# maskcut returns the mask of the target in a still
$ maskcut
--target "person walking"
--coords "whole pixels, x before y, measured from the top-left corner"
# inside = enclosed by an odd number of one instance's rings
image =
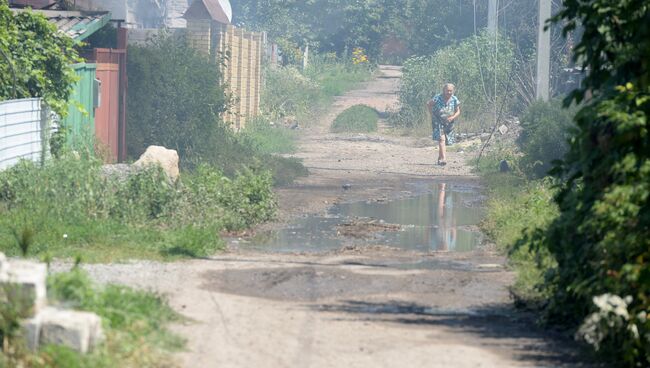
[[[460,115],[460,102],[454,94],[455,90],[455,86],[451,83],[447,83],[443,86],[442,93],[436,95],[426,103],[427,109],[431,114],[432,120],[432,139],[439,142],[439,152],[437,164],[441,166],[446,165],[446,146],[452,145],[455,141],[454,126],[455,119]]]

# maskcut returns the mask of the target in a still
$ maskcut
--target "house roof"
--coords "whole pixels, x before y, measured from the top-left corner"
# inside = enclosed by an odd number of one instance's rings
[[[232,12],[230,4],[228,0],[195,0],[190,6],[183,16],[186,19],[211,19],[223,24],[230,24],[231,22]]]
[[[66,11],[44,10],[32,10],[32,12],[42,14],[47,18],[49,22],[54,24],[58,30],[64,33],[76,41],[80,41],[85,39],[100,29],[111,20],[111,13],[106,11]],[[12,9],[12,11],[18,12],[27,11],[22,9]]]

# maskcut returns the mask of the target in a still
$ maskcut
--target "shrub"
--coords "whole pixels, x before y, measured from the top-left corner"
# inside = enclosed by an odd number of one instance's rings
[[[495,38],[484,33],[469,38],[457,44],[441,49],[429,57],[413,57],[404,62],[402,79],[399,96],[402,109],[393,120],[394,125],[410,128],[430,124],[425,105],[426,101],[441,91],[443,84],[449,82],[456,85],[456,94],[462,102],[462,121],[469,122],[480,120],[480,116],[485,113],[493,113],[495,104],[499,107],[507,97],[504,93],[514,62],[513,46],[508,39],[501,37],[497,40],[499,53],[495,54]],[[480,121],[471,128],[478,130],[489,127],[486,123]],[[495,82],[499,88],[495,97]]]
[[[248,121],[245,127],[240,133],[239,138],[242,139],[244,145],[252,146],[258,152],[262,154],[290,153],[295,151],[296,145],[295,141],[296,137],[296,132],[283,125],[272,123],[266,118],[261,117],[257,117]]]
[[[78,55],[74,48],[74,41],[63,33],[57,32],[56,26],[50,23],[43,15],[28,11],[13,14],[7,5],[7,1],[2,0],[0,6],[0,61],[0,100],[17,98],[42,97],[52,109],[62,116],[66,116],[68,99],[72,90],[72,85],[75,80],[75,74],[70,65],[78,61]]]
[[[575,60],[588,70],[580,88],[572,93],[566,103],[582,103],[588,93],[591,97],[575,116],[576,128],[572,134],[570,150],[556,166],[553,173],[561,180],[555,200],[561,212],[549,226],[541,229],[528,241],[534,247],[547,249],[557,261],[557,266],[550,271],[544,287],[552,294],[545,312],[550,320],[564,323],[577,328],[581,321],[596,329],[596,339],[588,338],[596,349],[618,366],[641,367],[650,365],[650,236],[650,137],[648,133],[650,110],[650,70],[646,67],[650,54],[650,36],[647,24],[650,10],[642,0],[620,2],[613,6],[609,0],[596,0],[589,3],[566,1],[554,21],[566,21],[565,33],[572,32],[579,23],[583,39],[575,46]]]
[[[261,99],[261,107],[264,114],[275,120],[281,119],[288,116],[298,116],[302,117],[308,114],[311,109],[318,105],[318,101],[322,98],[319,85],[314,81],[303,75],[296,67],[290,66],[274,66],[272,65],[264,69],[264,82]]]
[[[13,254],[19,253],[14,237],[24,229],[34,229],[31,248],[33,254],[49,254],[61,257],[70,257],[83,252],[84,257],[94,260],[133,258],[156,258],[168,256],[207,256],[223,245],[218,235],[223,230],[239,230],[274,217],[276,206],[271,188],[272,178],[268,170],[254,171],[245,169],[229,178],[219,170],[204,164],[195,172],[184,173],[179,182],[171,184],[159,168],[152,168],[131,175],[125,179],[108,177],[100,172],[101,164],[95,159],[65,156],[47,162],[43,168],[26,160],[0,174],[0,250]]]
[[[294,66],[269,66],[264,71],[264,83],[261,104],[263,114],[273,121],[277,122],[286,118],[295,118],[302,124],[306,124],[310,121],[319,117],[327,108],[333,96],[341,95],[363,81],[369,79],[372,74],[372,67],[364,64],[354,65],[350,62],[344,62],[328,55],[312,55],[309,66],[302,72]]]
[[[355,105],[343,111],[337,116],[332,124],[331,129],[332,132],[372,132],[377,130],[377,125],[379,117],[378,113],[371,107],[364,105]]]
[[[521,167],[529,177],[536,178],[544,177],[552,167],[552,162],[562,158],[569,149],[569,144],[568,140],[570,135],[569,129],[573,126],[572,119],[574,115],[574,109],[563,109],[560,101],[554,100],[550,102],[539,101],[530,106],[521,120],[522,131],[517,141],[518,146],[524,155],[521,159]]]
[[[218,150],[231,134],[220,120],[220,114],[226,111],[228,101],[222,83],[219,64],[190,47],[184,38],[161,33],[145,46],[130,46],[127,70],[129,81],[127,141],[130,155],[136,157],[143,153],[149,145],[154,144],[177,150],[183,166],[190,167],[215,157],[214,150]]]

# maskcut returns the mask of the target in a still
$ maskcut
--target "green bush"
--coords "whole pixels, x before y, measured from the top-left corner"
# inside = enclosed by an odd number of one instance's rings
[[[262,139],[239,139],[220,119],[220,115],[226,110],[228,102],[222,84],[219,64],[191,48],[183,38],[175,37],[162,33],[147,45],[130,47],[128,68],[129,84],[129,120],[127,136],[130,156],[136,158],[150,145],[161,145],[178,151],[182,170],[192,170],[203,163],[217,168],[230,177],[249,167],[262,167],[272,171],[276,182],[288,183],[298,176],[304,175],[305,170],[299,161],[270,156],[258,145]],[[296,94],[305,92],[302,85],[295,88]],[[287,87],[280,85],[275,93]],[[270,84],[276,81],[272,77]]]
[[[514,55],[512,43],[502,36],[497,40],[499,52],[495,55],[495,38],[486,33],[466,39],[459,43],[439,50],[434,55],[427,57],[413,57],[404,62],[402,79],[399,96],[402,109],[392,120],[395,125],[408,128],[428,126],[430,122],[425,106],[426,101],[441,92],[443,84],[450,82],[456,86],[456,94],[461,102],[463,128],[478,131],[489,128],[494,120],[481,119],[481,115],[487,113],[494,114],[495,104],[500,107],[504,100],[510,98],[504,93],[514,66]],[[495,81],[498,91],[495,97]]]
[[[261,106],[263,114],[268,116],[272,119],[278,120],[288,116],[301,117],[308,116],[311,110],[316,107],[323,98],[319,85],[314,81],[303,75],[296,67],[290,66],[271,66],[264,69],[264,82],[261,99]]]
[[[219,64],[189,46],[185,39],[161,33],[148,44],[141,46],[130,46],[127,70],[129,85],[127,140],[130,155],[137,158],[150,145],[154,144],[177,150],[183,167],[191,167],[204,161],[212,159],[231,133],[221,121],[220,116],[227,108],[228,102],[222,80]]]
[[[516,303],[522,306],[538,306],[543,305],[549,296],[548,292],[539,288],[544,281],[544,274],[556,264],[549,252],[536,250],[528,246],[519,246],[518,242],[523,234],[529,234],[539,228],[546,226],[556,217],[558,212],[557,207],[552,201],[554,191],[551,184],[548,180],[527,182],[521,177],[513,174],[496,173],[494,169],[489,173],[485,173],[483,180],[487,185],[489,196],[485,218],[480,225],[483,230],[497,246],[498,250],[509,254],[509,263],[515,270],[517,276],[511,291]]]
[[[365,105],[355,105],[343,111],[337,116],[332,124],[331,129],[332,132],[372,132],[377,130],[377,125],[379,118],[379,116],[375,109]]]
[[[276,207],[271,188],[272,178],[270,172],[245,170],[228,178],[219,170],[203,164],[194,172],[184,173],[177,183],[172,184],[159,168],[147,169],[130,175],[123,179],[108,177],[100,172],[101,164],[95,159],[66,156],[60,159],[49,160],[43,168],[29,161],[24,161],[0,174],[0,250],[10,254],[20,253],[14,233],[23,233],[22,229],[33,229],[30,251],[34,254],[48,254],[60,257],[72,257],[83,252],[84,257],[93,261],[132,258],[162,258],[170,256],[206,256],[223,246],[218,233],[225,230],[239,230],[270,219],[274,216]]]
[[[541,178],[547,175],[552,166],[552,162],[562,158],[569,149],[569,129],[574,126],[572,120],[575,113],[575,109],[564,109],[558,99],[550,102],[539,101],[530,106],[521,120],[522,131],[517,141],[518,146],[523,154],[520,167],[532,178]]]
[[[554,21],[566,21],[565,33],[574,31],[579,23],[583,39],[574,48],[575,61],[588,70],[580,87],[564,103],[585,103],[577,113],[569,151],[553,170],[560,182],[555,200],[560,212],[552,222],[524,241],[536,249],[547,249],[558,262],[548,274],[544,288],[552,295],[545,311],[548,319],[577,328],[578,334],[614,366],[637,367],[650,367],[650,168],[650,70],[646,67],[650,54],[650,31],[647,26],[650,10],[642,0],[613,3],[608,0],[596,0],[588,2],[566,2]]]
[[[353,88],[361,82],[369,79],[372,74],[372,69],[365,65],[356,65],[338,60],[335,56],[331,57],[315,55],[311,57],[309,66],[302,72],[294,66],[269,66],[264,71],[264,84],[262,92],[261,105],[263,114],[273,121],[279,122],[287,118],[295,119],[301,124],[306,125],[311,121],[317,119],[328,108],[333,96],[340,95]]]
[[[66,35],[57,31],[56,26],[50,23],[43,15],[28,11],[13,14],[6,1],[2,0],[0,4],[0,79],[0,100],[27,98],[34,97],[42,97],[52,109],[62,116],[67,114],[68,99],[72,90],[72,85],[76,78],[73,69],[69,66],[80,60],[74,47],[74,41]]]
[[[296,132],[282,125],[270,122],[267,118],[261,117],[257,117],[248,121],[245,127],[240,133],[239,137],[243,140],[243,144],[253,147],[258,152],[264,154],[274,154],[291,153],[295,151],[296,147]]]

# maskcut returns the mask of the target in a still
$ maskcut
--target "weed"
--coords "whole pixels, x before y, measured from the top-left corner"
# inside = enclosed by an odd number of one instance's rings
[[[371,107],[364,105],[355,105],[343,111],[337,116],[332,124],[331,129],[332,132],[372,132],[377,130],[377,125],[379,117],[378,113]]]
[[[70,155],[48,161],[44,167],[28,162],[23,162],[1,173],[0,184],[5,194],[0,200],[0,249],[9,254],[18,254],[16,248],[9,246],[17,240],[28,245],[32,255],[48,254],[52,257],[74,257],[82,252],[87,261],[106,261],[129,258],[177,258],[181,256],[207,256],[224,246],[218,235],[223,230],[238,230],[268,220],[274,216],[276,205],[271,189],[273,178],[267,170],[243,170],[229,178],[220,171],[204,164],[194,172],[185,173],[179,182],[171,184],[159,168],[146,169],[122,179],[108,177],[100,173],[100,162],[90,159],[79,159]],[[15,228],[17,223],[26,226]],[[39,230],[31,233],[30,228]]]

